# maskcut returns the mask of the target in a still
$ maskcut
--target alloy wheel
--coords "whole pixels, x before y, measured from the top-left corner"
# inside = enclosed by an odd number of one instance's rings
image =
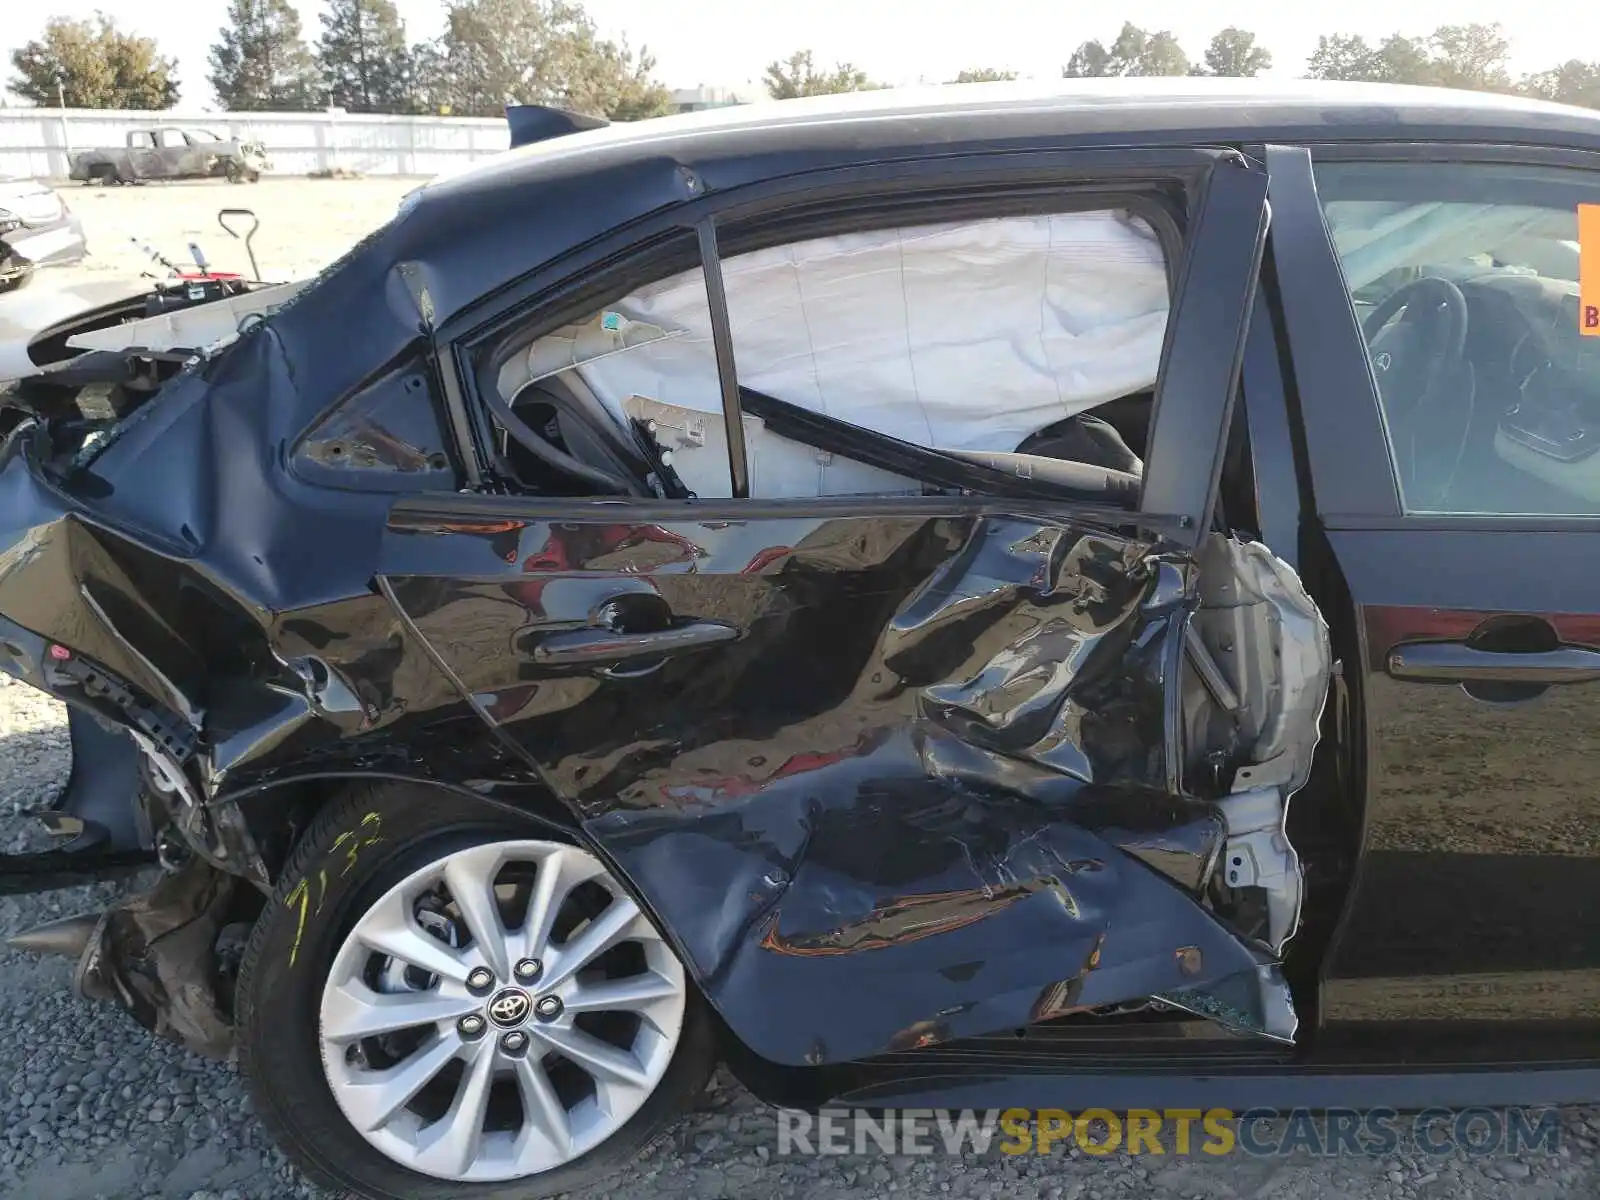
[[[401,1166],[435,1177],[461,1181],[505,1180],[548,1171],[585,1154],[621,1128],[657,1086],[671,1061],[683,1024],[686,985],[680,961],[634,902],[591,853],[568,845],[524,839],[483,845],[450,853],[405,877],[358,918],[334,958],[321,998],[319,1032],[324,1070],[337,1104],[362,1137]]]

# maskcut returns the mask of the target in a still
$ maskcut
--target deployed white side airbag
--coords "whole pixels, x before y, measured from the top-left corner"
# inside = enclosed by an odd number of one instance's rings
[[[727,258],[723,265],[740,382],[780,399],[918,444],[954,450],[1013,451],[1028,434],[1113,398],[1154,387],[1169,304],[1163,251],[1151,227],[1121,211],[997,218],[821,238]],[[621,420],[626,399],[634,395],[706,414],[720,413],[720,396],[703,276],[697,269],[642,289],[609,307],[623,318],[678,333],[589,361],[576,368],[605,406]],[[810,496],[860,490],[861,471],[824,463],[814,472],[786,473],[785,485]],[[707,480],[726,474],[725,467],[696,475]],[[529,362],[549,360],[534,345]]]

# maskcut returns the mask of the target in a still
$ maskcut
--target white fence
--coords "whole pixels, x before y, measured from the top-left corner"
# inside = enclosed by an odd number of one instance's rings
[[[90,148],[124,144],[128,132],[155,127],[198,127],[226,137],[250,137],[265,144],[275,174],[297,174],[340,169],[366,174],[434,176],[454,166],[506,150],[510,138],[504,119],[356,115],[339,112],[207,114],[203,113],[21,108],[0,108],[0,175],[64,178],[68,173],[70,153]]]

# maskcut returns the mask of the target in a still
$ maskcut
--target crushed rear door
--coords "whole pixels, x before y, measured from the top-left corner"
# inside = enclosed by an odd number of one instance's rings
[[[1084,1010],[1159,1003],[1277,1041],[1292,1040],[1297,1020],[1277,959],[1298,918],[1299,866],[1281,831],[1284,807],[1308,767],[1327,677],[1326,631],[1291,571],[1264,550],[1212,531],[1210,518],[1266,228],[1265,178],[1236,155],[1220,151],[1192,218],[1137,514],[1072,503],[976,496],[670,501],[568,501],[469,495],[408,497],[392,509],[379,586],[487,719],[526,756],[655,915],[730,1028],[756,1055],[784,1064],[833,1062],[1027,1024]]]

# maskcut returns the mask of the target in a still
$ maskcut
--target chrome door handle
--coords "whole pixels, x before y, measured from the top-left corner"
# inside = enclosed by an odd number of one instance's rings
[[[587,666],[604,667],[637,662],[642,659],[655,659],[702,649],[736,640],[739,636],[738,628],[721,622],[689,619],[663,629],[639,632],[618,632],[603,628],[587,628],[551,634],[537,640],[528,650],[534,663],[547,666]]]
[[[1550,650],[1523,652],[1481,650],[1459,641],[1409,643],[1393,648],[1388,657],[1386,672],[1395,679],[1427,683],[1460,683],[1489,682],[1540,685],[1570,684],[1600,681],[1600,650],[1567,644]]]

